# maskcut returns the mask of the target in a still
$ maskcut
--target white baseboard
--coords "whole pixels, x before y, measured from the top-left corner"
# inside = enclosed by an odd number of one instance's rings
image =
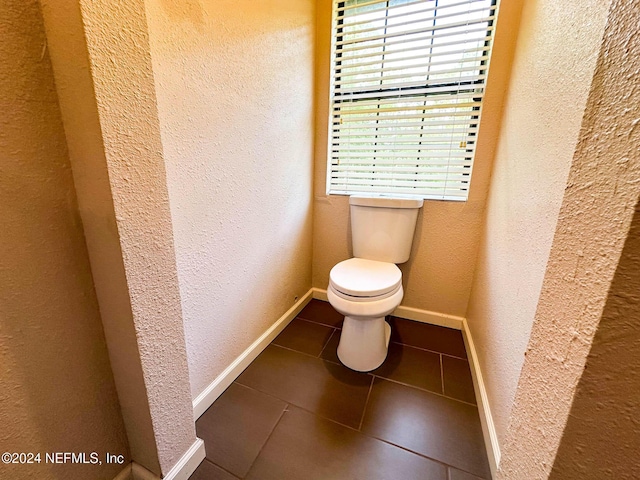
[[[163,478],[165,480],[187,480],[193,473],[204,459],[206,455],[204,441],[198,438],[195,441],[191,446],[183,455],[174,466]],[[138,480],[138,478],[134,476],[135,480]]]
[[[489,403],[488,396],[474,343],[466,319],[463,319],[463,326],[462,331],[472,375],[484,440],[492,476],[495,478],[501,455],[496,429],[493,420]]]
[[[196,441],[191,446],[183,455],[169,472],[162,478],[165,480],[187,480],[193,473],[204,459],[206,455],[204,441],[196,437]],[[134,462],[130,462],[113,480],[160,480],[160,477],[151,472],[144,467]]]
[[[457,316],[436,312],[429,311],[401,305],[392,313],[392,315],[423,323],[431,324],[459,330],[463,330],[463,324],[464,318]],[[325,289],[314,288],[312,288],[313,294],[313,298],[319,300],[328,301],[327,292]]]
[[[401,305],[392,313],[392,315],[407,319],[439,326],[456,329],[457,330],[462,330],[463,326],[464,318],[447,314],[408,307]]]
[[[250,346],[240,355],[210,384],[194,399],[193,403],[194,419],[197,420],[244,370],[269,344],[297,315],[309,302],[312,298],[313,289],[311,289],[286,312],[266,331]]]
[[[318,300],[322,300],[323,301],[328,302],[327,291],[326,289],[321,289],[314,287],[310,290],[312,290],[313,298]]]
[[[131,480],[159,480],[160,477],[157,476],[153,473],[148,470],[144,467],[132,461],[131,468]]]
[[[134,480],[132,476],[132,463],[128,463],[124,468],[113,480]]]

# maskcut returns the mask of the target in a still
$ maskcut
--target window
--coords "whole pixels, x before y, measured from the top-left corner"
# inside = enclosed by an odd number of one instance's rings
[[[331,100],[327,185],[329,194],[409,194],[425,198],[465,201],[468,196],[496,8],[494,0],[346,0],[334,2],[332,41]]]

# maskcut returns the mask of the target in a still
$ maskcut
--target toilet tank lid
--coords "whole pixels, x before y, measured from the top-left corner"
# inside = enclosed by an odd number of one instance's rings
[[[352,205],[369,207],[390,208],[421,208],[423,205],[423,199],[421,198],[408,196],[404,197],[398,196],[391,197],[379,196],[350,196],[349,203]]]

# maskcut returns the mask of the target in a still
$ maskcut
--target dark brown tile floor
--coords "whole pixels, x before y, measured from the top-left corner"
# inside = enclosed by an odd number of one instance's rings
[[[205,443],[207,456],[190,480],[229,480],[240,479],[263,480],[355,480],[393,479],[398,480],[468,480],[489,479],[490,475],[468,361],[461,332],[393,317],[389,319],[393,332],[388,357],[383,365],[371,373],[354,372],[341,365],[336,354],[342,318],[328,303],[313,300],[196,422],[197,434]]]

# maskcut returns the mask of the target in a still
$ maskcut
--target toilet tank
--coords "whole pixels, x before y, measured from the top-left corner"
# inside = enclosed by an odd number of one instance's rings
[[[350,196],[351,227],[353,252],[355,257],[398,264],[406,262],[409,258],[414,235],[418,212],[423,204],[423,200],[416,198]]]

